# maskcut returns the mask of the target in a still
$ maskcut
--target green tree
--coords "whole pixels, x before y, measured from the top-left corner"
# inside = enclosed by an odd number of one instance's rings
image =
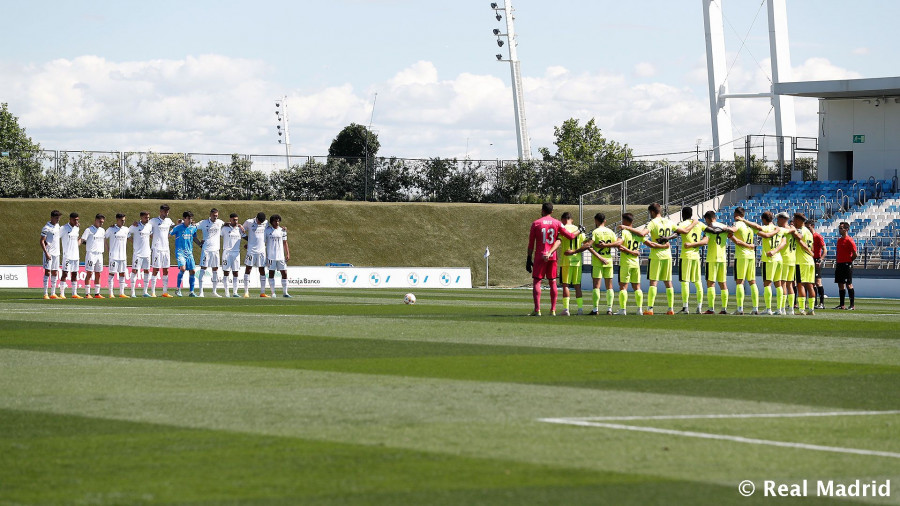
[[[541,191],[563,202],[573,202],[582,193],[624,180],[633,175],[628,172],[626,160],[632,156],[631,151],[628,147],[605,137],[593,118],[582,126],[577,118],[570,118],[554,129],[556,151],[552,153],[546,146],[539,150],[545,163],[550,163],[553,168],[548,168],[542,176]]]
[[[377,136],[366,127],[355,123],[351,123],[342,130],[333,140],[329,148],[328,157],[363,158],[374,158],[380,148],[380,143]]]
[[[40,162],[41,152],[40,144],[34,143],[26,133],[25,129],[19,125],[18,118],[9,111],[7,103],[1,103],[0,108],[0,150],[9,155],[0,157],[0,196],[6,197],[21,196],[42,196],[38,191],[45,186],[43,170]]]

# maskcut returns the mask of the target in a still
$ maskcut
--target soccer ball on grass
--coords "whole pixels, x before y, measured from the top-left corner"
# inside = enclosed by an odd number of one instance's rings
[[[407,293],[404,297],[403,302],[408,305],[415,304],[416,302],[416,297],[415,295],[411,293]]]

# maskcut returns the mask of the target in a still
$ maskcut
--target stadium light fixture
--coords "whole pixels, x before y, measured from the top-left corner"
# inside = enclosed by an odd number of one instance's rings
[[[278,143],[285,145],[285,154],[286,168],[290,169],[290,142],[289,123],[287,109],[287,97],[286,96],[275,99],[277,123],[276,126]]]
[[[491,8],[495,10],[495,18],[499,23],[505,16],[506,28],[505,32],[502,28],[492,28],[492,33],[497,37],[496,42],[498,47],[509,51],[509,58],[505,59],[502,53],[496,54],[496,61],[501,62],[506,61],[510,62],[517,141],[520,160],[531,158],[530,140],[528,136],[524,112],[523,90],[520,66],[516,49],[517,41],[514,26],[514,9],[510,0],[504,0],[504,5],[500,6],[498,2],[491,2]]]

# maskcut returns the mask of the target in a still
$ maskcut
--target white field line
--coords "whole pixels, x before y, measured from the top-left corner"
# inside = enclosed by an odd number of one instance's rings
[[[592,427],[670,435],[703,439],[728,441],[756,445],[850,454],[900,459],[900,453],[851,448],[829,446],[770,440],[701,432],[676,430],[653,427],[606,423],[584,419],[564,418],[545,418],[537,420],[541,422],[588,427]],[[742,418],[816,416],[859,416],[881,414],[898,414],[897,410],[878,412],[840,412],[815,414],[807,413],[778,415],[774,414],[754,415],[698,415],[694,416],[657,418],[653,417],[632,417],[627,419],[640,420],[682,419],[717,418]]]
[[[653,420],[677,420],[700,419],[739,419],[762,418],[790,418],[813,417],[858,416],[891,415],[900,415],[900,410],[890,410],[888,411],[844,411],[822,412],[780,413],[740,414],[711,414],[632,416],[586,417],[557,418],[552,420],[604,421],[630,421]],[[551,419],[541,420],[546,421]]]

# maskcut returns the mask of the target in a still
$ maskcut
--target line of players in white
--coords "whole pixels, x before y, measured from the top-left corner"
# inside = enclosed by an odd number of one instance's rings
[[[220,220],[218,209],[212,209],[208,218],[196,225],[192,224],[193,213],[185,212],[177,226],[169,216],[169,205],[161,205],[158,216],[151,219],[149,211],[141,211],[139,220],[127,227],[125,213],[117,213],[115,224],[104,231],[105,216],[97,214],[93,224],[81,233],[79,213],[70,212],[68,224],[59,225],[61,214],[57,209],[51,212],[49,222],[42,228],[40,240],[44,269],[43,286],[45,299],[65,299],[67,287],[71,290],[71,298],[84,298],[78,294],[78,275],[80,268],[80,245],[85,244],[85,297],[102,299],[100,277],[104,266],[103,259],[108,244],[108,279],[109,297],[114,297],[114,282],[118,278],[119,298],[137,297],[137,278],[142,277],[143,297],[156,297],[157,285],[162,282],[162,297],[172,297],[168,290],[171,261],[169,235],[176,235],[176,258],[179,272],[177,296],[181,296],[181,279],[184,273],[190,272],[191,296],[204,297],[204,276],[211,270],[212,294],[219,298],[218,285],[222,280],[226,297],[241,297],[238,292],[238,272],[241,266],[241,251],[242,239],[247,241],[244,259],[243,297],[249,297],[250,272],[257,267],[260,278],[260,297],[266,297],[266,268],[271,295],[275,297],[275,273],[280,271],[283,296],[288,298],[287,263],[290,259],[286,228],[281,226],[281,217],[276,214],[268,218],[261,212],[241,224],[237,213],[231,213],[228,223]],[[198,294],[193,291],[195,267],[193,263],[192,242],[201,246]],[[133,244],[130,283],[126,278],[128,264],[126,246],[129,239]],[[130,285],[130,296],[125,294],[126,285]],[[202,240],[196,237],[198,231],[202,233]],[[219,279],[219,266],[224,277]]]

